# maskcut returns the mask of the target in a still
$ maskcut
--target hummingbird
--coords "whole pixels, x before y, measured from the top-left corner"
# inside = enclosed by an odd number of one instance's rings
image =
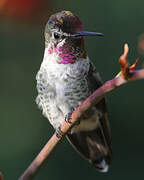
[[[61,133],[60,128],[61,124],[65,121],[69,122],[69,118],[74,109],[75,109],[98,88],[103,84],[100,76],[95,67],[89,58],[85,46],[85,36],[103,36],[103,33],[83,31],[83,27],[79,17],[68,11],[62,11],[50,16],[45,28],[45,46],[44,57],[39,70],[36,76],[38,96],[37,95],[36,102],[43,113],[43,114],[49,121],[56,131],[57,135]],[[77,152],[78,152],[94,166],[99,172],[107,172],[112,159],[112,154],[110,130],[109,122],[107,116],[107,111],[105,99],[103,98],[99,103],[85,112],[79,120],[79,123],[74,124],[66,135],[68,140]]]

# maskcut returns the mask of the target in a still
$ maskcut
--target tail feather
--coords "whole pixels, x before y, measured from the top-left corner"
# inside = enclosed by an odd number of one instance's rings
[[[101,128],[100,127],[92,131],[85,131],[72,134],[67,134],[67,138],[75,149],[86,159],[90,161],[98,171],[103,172],[107,172],[109,168],[110,163],[112,158],[112,153],[110,145],[108,145],[106,141]]]

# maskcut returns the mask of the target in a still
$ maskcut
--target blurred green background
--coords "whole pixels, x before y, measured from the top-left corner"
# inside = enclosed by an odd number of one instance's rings
[[[46,119],[45,119],[35,103],[35,99],[37,95],[35,77],[43,58],[44,46],[44,35],[43,37],[44,26],[29,24],[7,19],[1,17],[0,20],[0,169],[4,176],[4,180],[16,180],[28,166],[44,145],[53,133],[53,129]],[[66,140],[60,144],[50,158],[40,170],[35,180],[56,180],[61,179],[66,180],[79,179],[88,180],[86,179],[113,180],[130,179],[132,180],[144,178],[144,84],[144,80],[130,83],[116,90],[107,97],[107,102],[112,134],[112,141],[114,157],[109,173],[103,174],[98,172],[86,161],[81,158],[72,148]],[[119,72],[118,58],[123,53],[123,46],[126,41],[129,45],[130,51],[128,59],[131,64],[139,56],[139,69],[144,61],[144,57],[138,53],[138,38],[144,31],[144,13],[143,9],[144,5],[144,0],[125,0],[117,1],[113,0],[105,1],[92,1],[88,0],[82,1],[55,0],[53,3],[53,12],[64,10],[70,10],[80,17],[86,30],[102,32],[105,34],[105,38],[94,38],[90,37],[86,40],[89,57],[93,60],[104,81],[111,79]]]

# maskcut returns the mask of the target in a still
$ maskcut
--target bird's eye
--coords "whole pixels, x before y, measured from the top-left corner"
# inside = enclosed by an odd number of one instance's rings
[[[60,37],[60,34],[56,33],[53,34],[55,35],[53,35],[56,40],[60,39],[61,35]]]

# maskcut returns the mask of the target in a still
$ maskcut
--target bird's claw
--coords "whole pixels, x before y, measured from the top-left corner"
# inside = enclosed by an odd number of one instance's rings
[[[65,120],[66,122],[70,124],[72,124],[71,120],[71,116],[73,112],[75,109],[73,107],[71,110],[71,113],[70,111],[67,115],[66,113]]]
[[[61,126],[60,126],[57,128],[56,129],[55,133],[58,138],[63,138],[61,137],[65,134],[61,131]]]
[[[72,124],[71,120],[71,116],[73,112],[75,109],[73,107],[70,113],[69,111],[68,115],[67,113],[65,117],[65,122],[70,123],[68,124]],[[80,124],[80,120],[77,120],[75,124],[75,125],[79,125]]]
[[[67,114],[66,113],[65,120],[66,122],[70,124],[73,123],[71,121],[71,117],[72,113],[71,112]]]

